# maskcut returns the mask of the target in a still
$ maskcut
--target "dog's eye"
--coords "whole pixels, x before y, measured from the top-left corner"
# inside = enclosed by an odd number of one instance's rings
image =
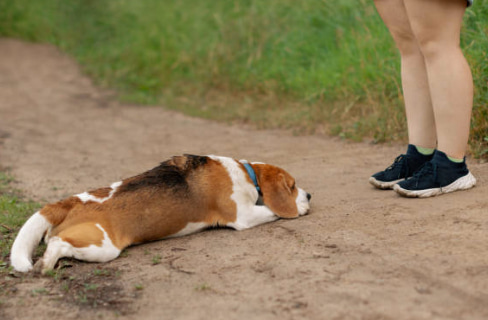
[[[291,185],[291,190],[294,190],[296,186],[296,183],[293,183],[292,187]]]

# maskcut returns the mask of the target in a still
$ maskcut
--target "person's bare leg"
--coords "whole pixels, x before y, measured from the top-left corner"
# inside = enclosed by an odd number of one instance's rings
[[[473,85],[471,72],[466,60],[460,48],[460,33],[463,16],[466,8],[466,1],[462,0],[405,0],[405,5],[412,30],[417,40],[425,60],[431,97],[434,111],[438,144],[438,149],[453,158],[462,159],[465,154],[469,135],[471,112],[473,100]]]
[[[369,182],[378,189],[391,189],[399,182],[410,177],[426,163],[431,160],[436,146],[436,132],[425,63],[417,41],[411,28],[406,9],[404,5],[404,0],[374,0],[377,10],[391,34],[400,53],[401,59],[401,72],[402,84],[408,128],[409,145],[405,154],[398,156],[392,164],[384,170],[374,174],[369,178]]]
[[[436,127],[430,93],[426,67],[423,54],[420,50],[417,40],[411,28],[410,23],[404,3],[404,0],[375,0],[375,4],[378,12],[389,30],[399,50],[401,57],[401,75],[408,129],[409,143],[421,147],[434,149],[436,146]]]

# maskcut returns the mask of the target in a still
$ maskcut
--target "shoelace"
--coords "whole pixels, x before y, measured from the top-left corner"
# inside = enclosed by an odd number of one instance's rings
[[[415,179],[415,187],[418,187],[418,185],[422,177],[425,176],[431,175],[433,176],[433,180],[435,185],[440,185],[437,181],[437,164],[430,161],[424,164],[421,168],[421,169],[416,172],[410,179]]]
[[[408,177],[409,175],[409,169],[408,162],[407,158],[405,154],[400,154],[402,155],[397,156],[394,161],[389,167],[384,170],[386,171],[390,171],[395,169],[398,165],[402,166],[398,174],[398,177],[399,179],[404,168],[405,172],[405,177]]]

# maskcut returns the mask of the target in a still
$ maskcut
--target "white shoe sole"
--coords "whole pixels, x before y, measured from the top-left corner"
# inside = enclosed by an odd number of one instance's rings
[[[393,189],[394,185],[403,180],[405,179],[400,179],[393,181],[387,182],[378,180],[373,177],[370,177],[369,180],[370,183],[377,188],[385,190],[386,189]]]
[[[436,188],[420,190],[409,190],[402,188],[399,184],[394,185],[393,190],[399,194],[406,197],[415,197],[422,198],[431,197],[460,190],[464,190],[469,189],[475,186],[476,180],[474,176],[469,172],[468,174],[456,180],[452,183],[444,187],[440,188]]]

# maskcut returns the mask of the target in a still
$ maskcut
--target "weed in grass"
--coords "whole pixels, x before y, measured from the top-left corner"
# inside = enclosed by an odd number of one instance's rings
[[[211,288],[208,284],[204,283],[200,284],[199,284],[195,286],[195,290],[198,291],[207,291],[211,290]]]
[[[157,265],[161,263],[161,261],[162,257],[160,255],[156,255],[152,257],[152,265]]]
[[[48,270],[45,272],[45,276],[46,276],[50,277],[55,278],[57,273],[56,270],[52,269],[54,270]]]
[[[135,290],[138,290],[139,291],[144,289],[144,286],[141,284],[135,284],[134,286]]]
[[[31,295],[34,296],[40,295],[44,295],[49,293],[48,289],[44,288],[36,288],[31,291]]]
[[[66,282],[64,283],[60,286],[60,289],[64,292],[68,292],[70,288],[69,284]]]
[[[61,266],[57,269],[55,269],[46,271],[45,275],[52,278],[54,282],[59,282],[64,279],[66,278],[65,271],[66,270],[61,267],[63,266]]]
[[[93,275],[98,276],[110,276],[112,275],[112,271],[108,269],[97,269],[93,270]]]
[[[13,177],[6,173],[7,172],[1,172],[0,170],[0,193],[6,192],[5,191],[5,190],[9,185],[10,183],[14,181]]]
[[[84,284],[85,291],[86,290],[95,290],[99,287],[98,286],[97,284],[93,284],[87,283],[88,284]]]
[[[87,304],[88,302],[88,298],[85,292],[82,292],[78,293],[76,300],[79,304]]]
[[[128,249],[124,249],[120,254],[119,257],[127,257],[129,256],[129,252]]]

